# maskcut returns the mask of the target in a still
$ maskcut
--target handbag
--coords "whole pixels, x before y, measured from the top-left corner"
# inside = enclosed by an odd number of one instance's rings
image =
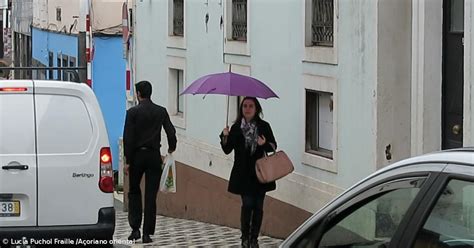
[[[295,169],[291,161],[287,155],[284,151],[280,151],[276,152],[275,149],[273,154],[269,155],[265,152],[263,157],[256,161],[256,174],[258,179],[260,183],[267,183],[275,181],[291,173]]]

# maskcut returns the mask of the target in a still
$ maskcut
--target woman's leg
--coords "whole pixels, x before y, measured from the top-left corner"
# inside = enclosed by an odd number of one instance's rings
[[[254,208],[255,204],[254,197],[247,195],[242,195],[241,198],[242,198],[241,217],[240,219],[241,223],[241,230],[242,234],[241,238],[242,242],[242,247],[250,247],[250,229],[252,214],[252,209]]]
[[[259,247],[258,244],[258,238],[260,231],[263,219],[263,208],[265,196],[265,194],[260,194],[262,195],[258,195],[254,196],[254,207],[252,213],[251,221],[250,234],[250,247]]]

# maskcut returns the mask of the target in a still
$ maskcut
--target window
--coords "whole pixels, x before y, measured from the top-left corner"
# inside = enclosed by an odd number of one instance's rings
[[[45,80],[46,78],[46,70],[40,69],[36,70],[32,70],[32,79]],[[45,68],[46,66],[39,61],[35,59],[32,59],[32,66],[35,67],[41,68]]]
[[[232,0],[232,39],[235,40],[242,41],[246,41],[247,39],[247,0]]]
[[[74,57],[70,57],[69,60],[69,67],[76,67],[76,58]]]
[[[306,90],[306,141],[305,152],[311,153],[329,158],[333,158],[333,94],[331,93]]]
[[[60,22],[61,20],[61,8],[57,7],[59,8],[56,8],[56,20]]]
[[[418,233],[416,241],[414,245],[415,248],[428,247],[474,247],[474,183],[460,180],[451,180],[445,188],[428,218],[422,230]]]
[[[360,248],[365,247],[389,247],[392,238],[398,230],[400,225],[412,203],[417,196],[426,178],[407,178],[384,184],[368,190],[360,194],[352,200],[348,202],[338,209],[329,214],[323,222],[328,224],[318,223],[298,241],[296,247],[343,247],[347,248],[356,247]]]
[[[239,114],[240,109],[240,106],[242,102],[245,97],[243,96],[238,96],[236,97],[237,105],[237,112],[236,110],[237,115],[236,118],[240,113]]]
[[[178,36],[184,36],[184,0],[173,0],[173,35]]]
[[[62,58],[62,67],[68,67],[68,62],[69,64],[68,58],[70,58],[66,55],[63,55]],[[69,75],[70,74],[67,70],[63,70],[62,72],[62,76],[64,81],[68,81],[70,80]]]
[[[229,96],[229,108],[228,119],[228,123],[233,123],[235,119],[236,120],[239,113],[239,108],[241,103],[244,98],[244,96]]]
[[[79,82],[79,78],[76,78],[77,75],[73,73],[71,72],[73,71],[70,71],[69,76],[70,78],[69,79],[70,81]],[[76,58],[74,57],[69,57],[69,67],[76,67]],[[76,70],[75,70],[76,72],[78,71]]]
[[[176,115],[180,117],[184,116],[185,109],[184,100],[184,95],[180,95],[180,94],[184,89],[184,74],[183,70],[177,69],[170,69],[170,88],[175,88],[169,92],[174,96],[170,99],[173,99],[171,103],[172,115]]]
[[[57,59],[57,67],[62,67],[62,58],[61,60],[62,54],[59,54],[58,52]],[[57,80],[62,80],[62,75],[60,70],[57,70]]]
[[[333,65],[338,65],[338,47],[338,0],[304,0],[305,4],[305,7],[303,11],[304,19],[304,47],[305,45],[303,62],[312,63],[321,63]]]
[[[174,126],[182,129],[186,129],[186,111],[187,113],[186,99],[185,95],[180,95],[186,86],[186,61],[184,57],[167,56],[168,78],[168,101],[167,105],[171,120]]]
[[[184,90],[183,79],[183,71],[181,70],[176,70],[177,75],[177,79],[176,83],[177,87],[177,111],[179,115],[183,115],[184,111],[184,96],[179,94]]]
[[[450,32],[455,33],[463,33],[464,31],[464,4],[465,6],[464,0],[451,0],[450,3],[451,14],[450,17],[451,18],[450,23]]]
[[[334,39],[334,0],[312,0],[312,20],[311,24],[312,36],[312,46],[325,46],[332,47]]]
[[[54,67],[54,53],[52,52],[48,52],[48,66],[50,67]],[[48,79],[52,80],[54,77],[54,72],[51,68],[49,71],[48,69]]]

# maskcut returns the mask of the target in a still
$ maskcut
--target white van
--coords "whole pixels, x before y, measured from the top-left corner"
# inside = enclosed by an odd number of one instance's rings
[[[0,238],[34,239],[71,238],[111,240],[115,229],[115,211],[113,205],[113,177],[111,155],[106,128],[98,102],[92,90],[85,84],[65,82],[26,80],[17,81],[0,81]]]

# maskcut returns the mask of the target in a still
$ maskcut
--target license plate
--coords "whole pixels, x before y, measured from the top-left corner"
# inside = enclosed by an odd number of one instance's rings
[[[20,206],[20,201],[0,201],[0,217],[16,217],[20,216],[21,211]]]

